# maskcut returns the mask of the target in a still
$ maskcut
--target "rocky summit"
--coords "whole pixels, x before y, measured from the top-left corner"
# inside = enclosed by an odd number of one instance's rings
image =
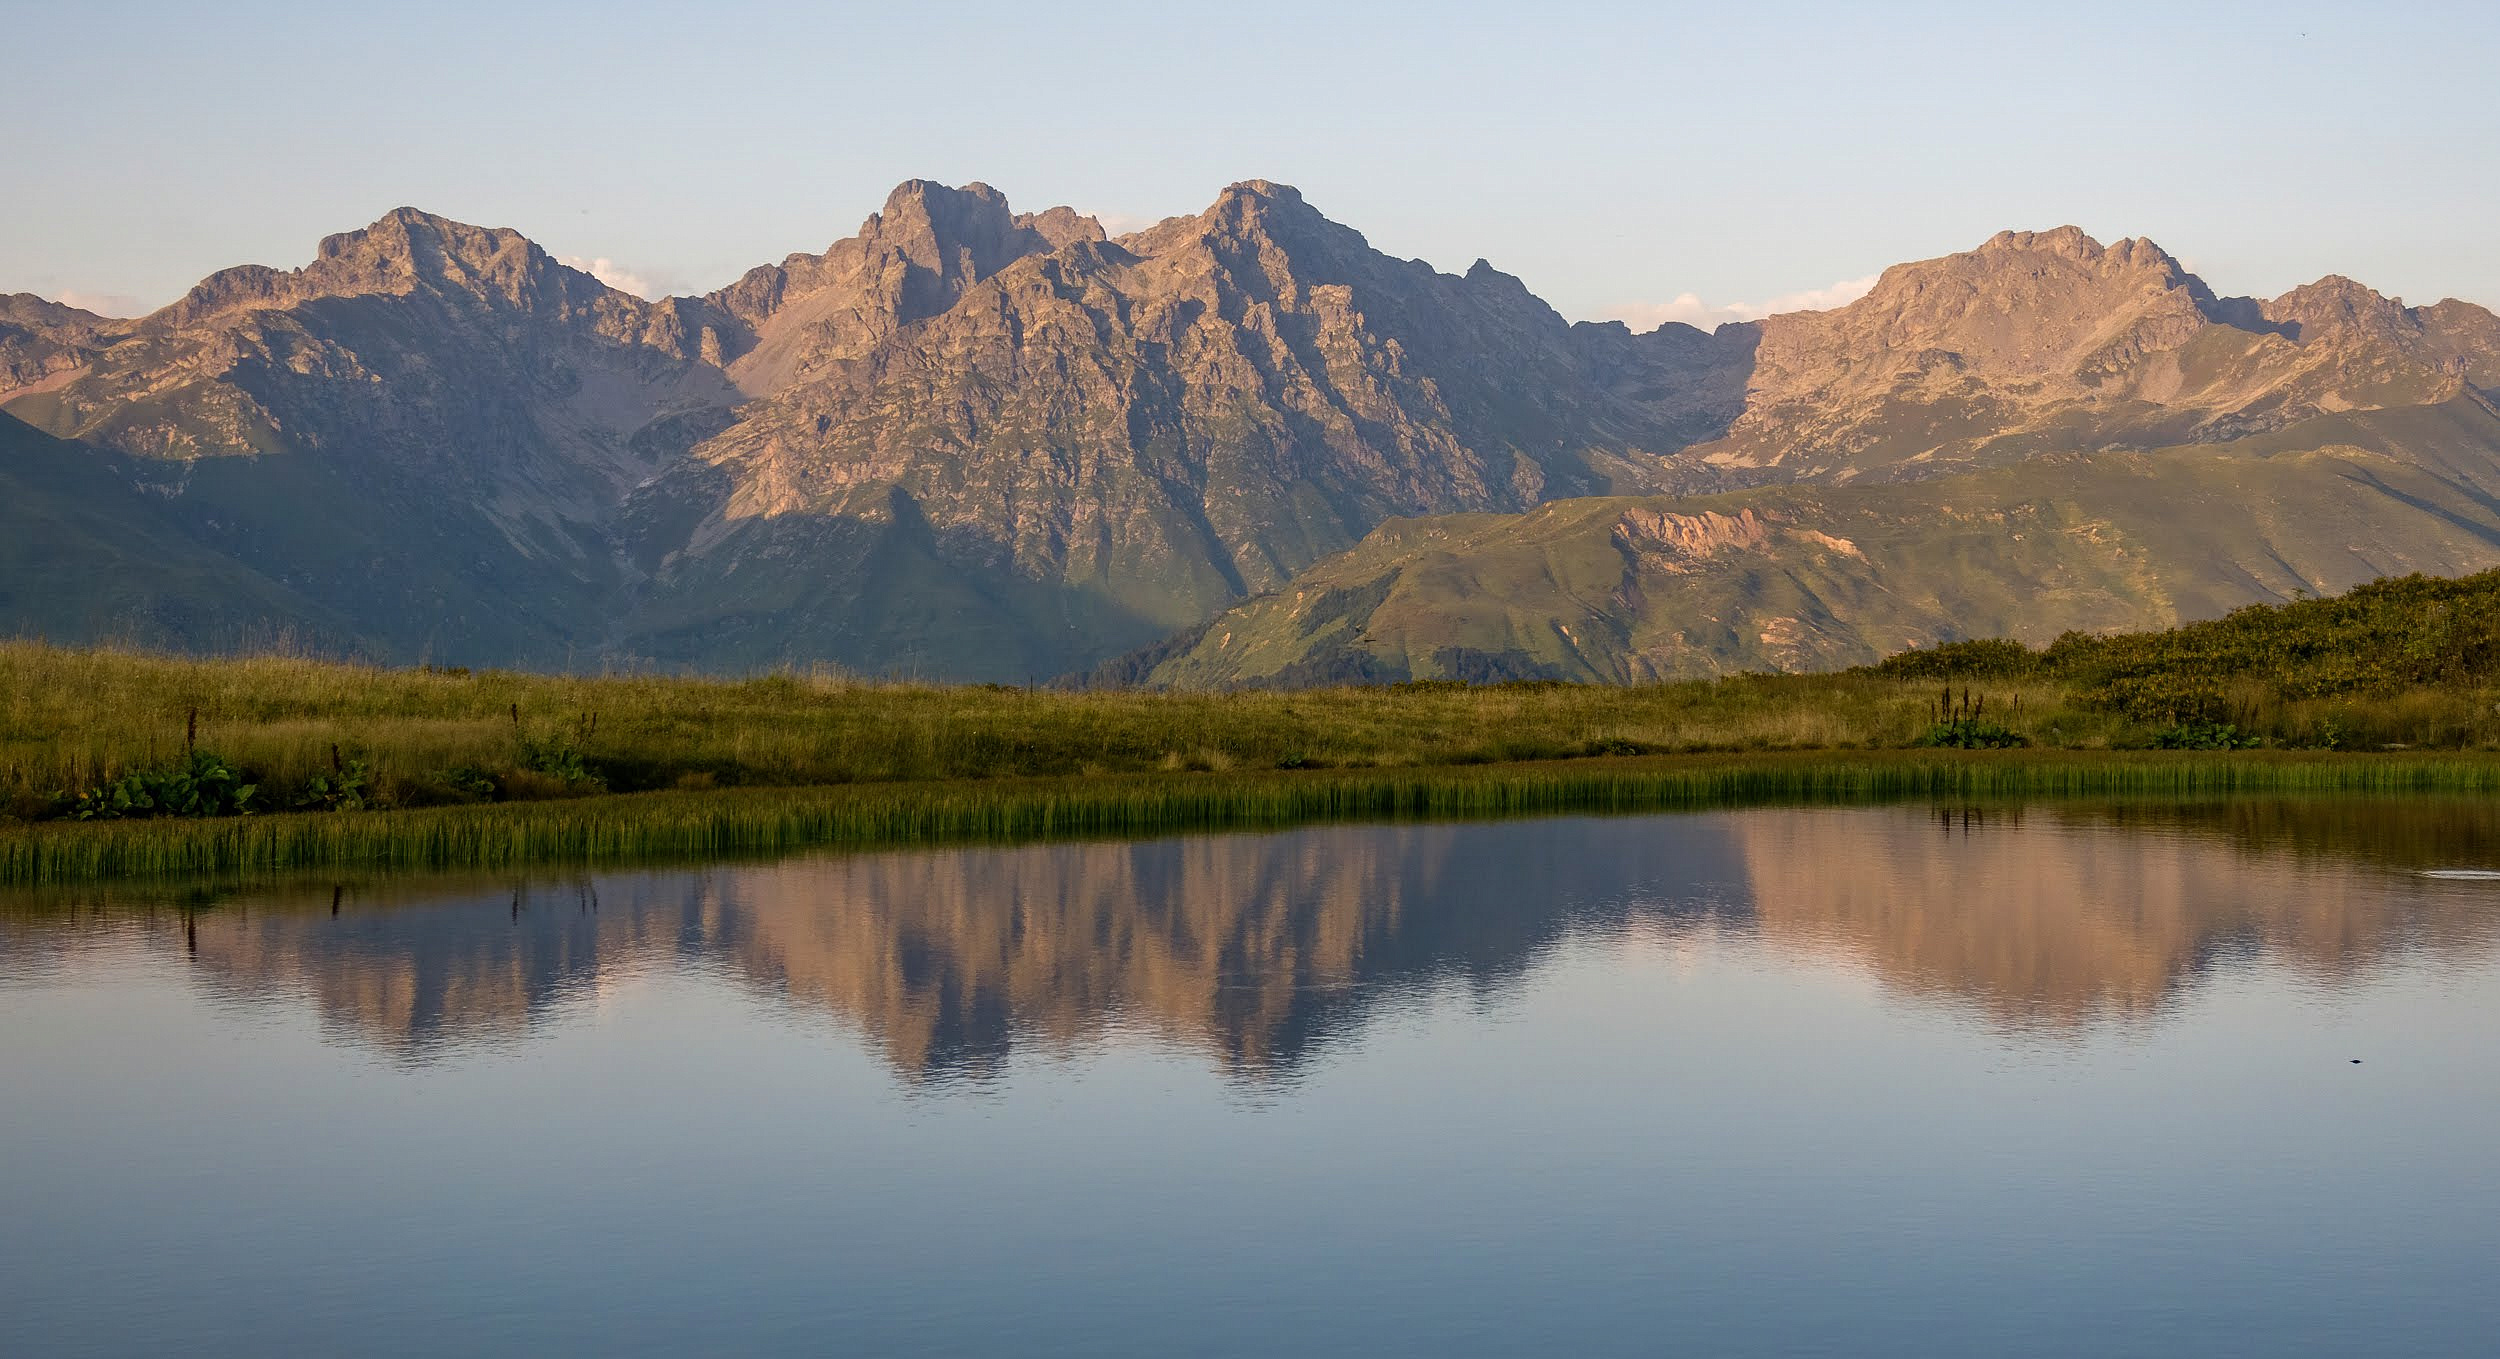
[[[383,660],[552,667],[623,664],[736,671],[793,663],[926,678],[1260,685],[1439,676],[1618,680],[1844,664],[1950,636],[2151,626],[2402,570],[2474,571],[2500,561],[2500,317],[2462,301],[2413,308],[2335,276],[2271,300],[2221,297],[2148,240],[2103,245],[2074,229],[2002,233],[1970,251],[1892,268],[1855,304],[1718,328],[1573,324],[1486,262],[1456,275],[1385,255],[1280,184],[1229,186],[1205,211],[1117,238],[1069,207],[1019,213],[991,187],[906,182],[850,238],[758,268],[711,295],[643,301],[557,262],[526,238],[403,209],[325,242],[302,269],[226,269],[152,316],[115,321],[21,294],[0,307],[0,629],[217,651],[280,642]]]

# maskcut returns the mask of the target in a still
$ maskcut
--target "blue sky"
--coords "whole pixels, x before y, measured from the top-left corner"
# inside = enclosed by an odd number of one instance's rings
[[[404,203],[525,234],[653,289],[705,291],[755,264],[848,235],[900,178],[986,179],[1027,209],[1065,202],[1125,225],[1201,209],[1226,182],[1255,176],[1288,182],[1383,249],[1455,270],[1486,256],[1571,316],[1714,317],[1733,307],[1838,297],[1886,264],[1969,247],[1996,230],[2076,223],[2104,239],[2149,234],[2228,292],[2267,294],[2337,271],[2420,303],[2451,295],[2499,304],[2500,5],[2116,4],[2079,5],[1122,3],[825,5],[86,3],[0,1],[13,70],[0,211],[0,289],[152,307],[224,264],[301,264],[319,239]]]

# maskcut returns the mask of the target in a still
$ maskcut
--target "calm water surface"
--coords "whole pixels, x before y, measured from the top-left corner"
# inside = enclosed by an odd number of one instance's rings
[[[2424,868],[2500,866],[2500,815],[2480,803],[2319,801],[2164,808],[1774,810],[1653,818],[1318,829],[1273,835],[881,854],[656,872],[65,895],[0,902],[0,1355],[855,1352],[861,1354],[2491,1354],[2500,1317],[2500,884],[2422,877]]]

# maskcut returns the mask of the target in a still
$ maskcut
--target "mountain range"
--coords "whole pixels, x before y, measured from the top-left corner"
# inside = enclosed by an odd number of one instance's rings
[[[745,669],[800,662],[927,678],[1229,685],[1443,677],[1629,680],[1849,664],[1954,636],[2151,627],[2397,572],[2468,573],[2500,562],[2500,317],[2461,301],[2414,308],[2335,276],[2267,301],[2222,297],[2147,240],[2102,245],[2075,229],[1997,235],[1971,251],[1893,268],[1851,305],[1717,328],[1572,323],[1483,261],[1459,276],[1384,255],[1277,183],[1234,184],[1205,211],[1115,238],[1070,208],[1019,214],[992,188],[911,181],[845,241],[756,268],[713,294],[650,301],[610,288],[523,238],[405,209],[326,241],[303,269],[226,269],[146,318],[113,320],[20,294],[0,304],[0,631],[208,651],[278,644],[408,663]]]

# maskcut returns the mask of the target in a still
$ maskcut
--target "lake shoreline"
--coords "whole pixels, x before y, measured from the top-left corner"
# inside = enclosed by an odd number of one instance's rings
[[[442,870],[630,864],[728,854],[1153,835],[1190,831],[1281,828],[1319,823],[1685,810],[1773,805],[1867,804],[1941,797],[2500,792],[2500,755],[2488,752],[2081,752],[2039,751],[1825,751],[1604,756],[1491,764],[958,779],[616,793],[566,799],[391,810],[300,812],[216,818],[27,823],[0,829],[0,885],[41,886],[298,870]]]

